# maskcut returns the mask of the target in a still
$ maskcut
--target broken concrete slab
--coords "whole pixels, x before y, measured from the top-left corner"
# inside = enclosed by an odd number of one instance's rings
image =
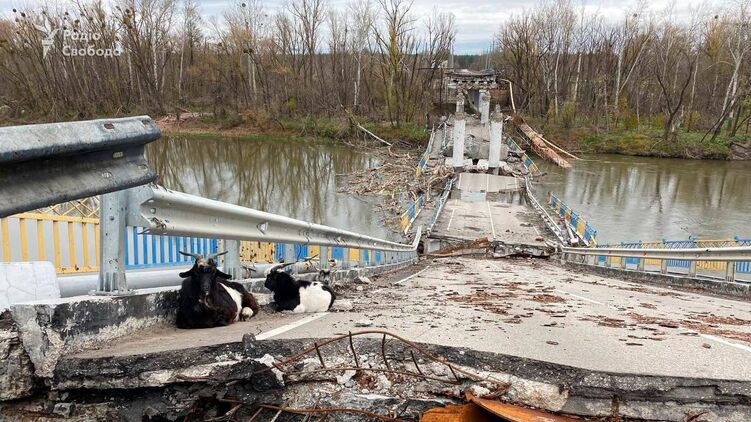
[[[172,287],[138,290],[136,294],[124,296],[80,296],[68,298],[43,300],[12,305],[12,317],[27,355],[33,365],[35,377],[50,378],[60,357],[87,348],[94,348],[125,336],[157,327],[173,326],[178,302],[178,287]],[[412,263],[407,262],[398,264],[335,271],[333,278],[341,285],[349,283],[352,279],[397,270]],[[238,280],[257,296],[260,305],[268,304],[270,300],[269,292],[263,286],[263,279]]]
[[[382,339],[356,335],[351,346],[346,340],[320,346],[320,354],[326,365],[326,372],[314,352],[291,361],[284,359],[311,347],[314,341],[320,344],[326,339],[257,340],[247,335],[242,342],[151,354],[110,358],[64,358],[58,365],[50,387],[59,392],[86,389],[92,397],[105,397],[112,394],[112,389],[130,391],[135,398],[147,387],[156,396],[177,386],[202,385],[204,394],[225,395],[223,386],[251,383],[265,386],[268,395],[260,399],[269,402],[286,402],[289,407],[300,408],[342,406],[370,409],[406,409],[405,417],[415,417],[428,408],[455,402],[446,398],[447,390],[458,397],[464,391],[502,391],[501,399],[546,410],[596,417],[611,416],[614,400],[618,405],[622,416],[660,420],[677,420],[693,409],[706,410],[705,418],[709,421],[745,422],[751,415],[751,383],[742,381],[650,376],[593,371],[496,353],[474,351],[464,348],[415,343],[424,351],[440,358],[473,375],[476,379],[461,374],[458,382],[447,367],[417,354],[422,375],[442,381],[416,377],[388,377],[383,381],[374,370],[385,369]],[[384,348],[391,369],[416,373],[410,346],[389,339]],[[352,347],[357,352],[359,367],[371,369],[360,371],[331,369],[353,367]],[[275,367],[269,357],[286,364]]]

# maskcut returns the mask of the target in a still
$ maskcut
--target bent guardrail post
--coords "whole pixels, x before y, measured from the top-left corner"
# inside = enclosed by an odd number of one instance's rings
[[[152,182],[157,177],[144,158],[144,145],[160,138],[160,130],[149,116],[6,127],[0,128],[0,187],[0,218],[54,204],[116,191]]]

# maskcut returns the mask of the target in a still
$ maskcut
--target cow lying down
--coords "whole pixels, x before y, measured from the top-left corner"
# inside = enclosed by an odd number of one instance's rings
[[[208,328],[228,325],[239,320],[247,320],[258,313],[258,304],[253,295],[247,291],[241,283],[228,281],[231,277],[217,269],[216,258],[226,252],[211,254],[205,257],[180,251],[182,255],[194,257],[195,261],[191,269],[178,275],[184,278],[179,295],[179,305],[176,322],[178,328]]]
[[[277,311],[292,311],[296,313],[304,313],[323,312],[328,311],[336,298],[334,291],[327,285],[318,281],[309,281],[297,279],[282,270],[286,266],[292,264],[281,264],[270,267],[266,272],[266,278],[264,286],[272,292]]]

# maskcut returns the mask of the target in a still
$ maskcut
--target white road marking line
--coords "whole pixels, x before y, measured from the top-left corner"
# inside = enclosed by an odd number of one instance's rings
[[[449,221],[446,229],[448,233],[450,230],[450,229],[454,216],[454,214],[456,210],[456,208],[453,208],[451,213]]]
[[[397,285],[407,281],[417,276],[430,268],[430,265],[428,265],[428,266],[421,270],[403,279],[393,283],[395,285]]]
[[[719,337],[714,336],[706,334],[698,333],[700,337],[720,343],[729,346],[734,347],[747,352],[751,352],[751,347],[744,345],[731,342]],[[688,330],[691,332],[697,332],[692,330]]]
[[[488,217],[490,221],[492,235],[493,241],[496,237],[496,234],[492,217],[492,214],[489,201],[486,201],[487,208],[488,212]]]
[[[605,305],[604,303],[600,302],[581,296],[558,289],[556,289],[557,292],[574,297],[581,300],[600,305]]]
[[[747,352],[751,352],[751,346],[748,346],[728,341],[720,337],[715,336],[701,333],[695,330],[688,329],[685,331],[698,334],[700,337],[742,350]],[[606,304],[581,296],[574,294],[558,289],[555,290],[558,292],[564,294],[589,302],[601,305],[605,305],[612,309],[620,311],[618,308],[612,305]]]
[[[308,323],[317,320],[329,314],[327,313],[317,313],[287,324],[268,331],[255,336],[256,340],[264,340],[278,335],[291,330],[299,327]]]

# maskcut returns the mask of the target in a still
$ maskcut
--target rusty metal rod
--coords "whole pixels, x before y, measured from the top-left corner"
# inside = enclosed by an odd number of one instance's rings
[[[417,370],[420,375],[424,375],[419,366],[413,350],[410,350],[410,354],[414,364]]]
[[[407,422],[402,419],[396,419],[360,409],[350,408],[330,408],[310,409],[306,409],[283,407],[271,405],[261,404],[260,407],[290,413],[302,414],[317,413],[324,413],[328,414],[333,413],[354,413],[359,414],[383,421],[394,422]]]
[[[350,330],[349,335],[349,343],[354,359],[356,368],[360,368],[359,362],[357,356],[357,354],[354,347],[353,342],[352,336],[352,332]]]
[[[385,350],[386,337],[385,333],[382,338],[381,347],[382,358],[387,369],[391,370],[390,364],[389,364]]]
[[[314,341],[314,346],[320,362],[322,367],[325,368],[326,368],[326,366],[323,359],[319,348],[316,341],[315,343]]]
[[[333,367],[329,368],[314,369],[308,371],[292,372],[286,374],[290,376],[299,376],[321,372],[340,371],[366,371],[388,373],[403,375],[446,383],[451,384],[456,384],[456,381],[445,379],[408,371],[391,370],[380,368],[350,367]]]
[[[453,373],[458,372],[468,377],[473,380],[480,381],[488,381],[503,385],[503,382],[499,380],[480,376],[454,366],[449,362],[425,350],[413,342],[402,337],[385,330],[376,329],[372,329],[353,333],[345,334],[330,338],[318,344],[318,347],[324,346],[349,337],[354,336],[372,334],[378,334],[390,336],[402,342],[408,346],[414,349],[427,358],[435,362],[448,366]],[[315,351],[315,347],[310,347],[289,357],[279,362],[281,364],[286,364],[294,362],[307,355]],[[252,372],[253,375],[271,370],[272,366]]]

